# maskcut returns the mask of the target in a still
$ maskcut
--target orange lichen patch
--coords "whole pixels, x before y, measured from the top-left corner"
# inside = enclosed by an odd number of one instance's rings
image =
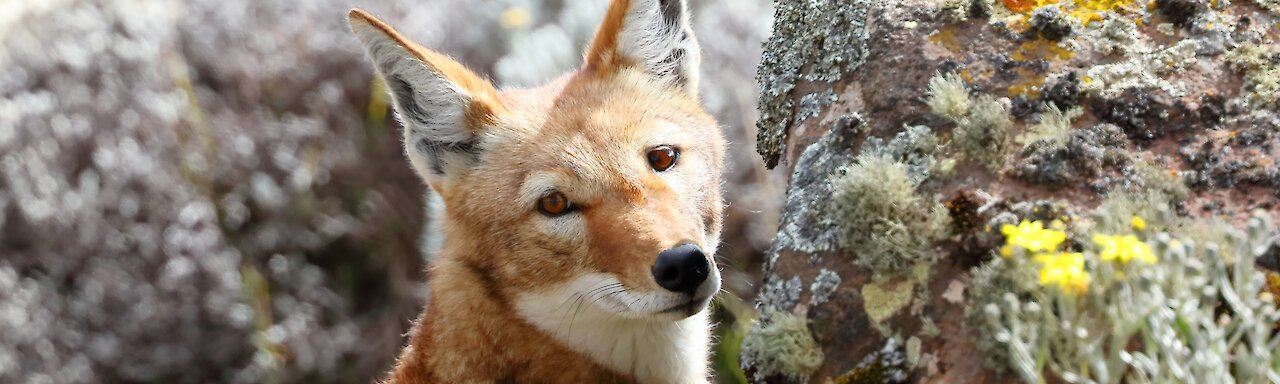
[[[1001,0],[1002,3],[1009,9],[1014,12],[1021,13],[1029,12],[1037,6],[1035,0]]]
[[[1010,57],[1014,60],[1023,61],[1042,59],[1049,60],[1070,60],[1074,55],[1073,51],[1060,47],[1057,43],[1042,39],[1036,39],[1021,44]]]
[[[940,44],[949,51],[956,52],[962,51],[964,47],[963,47],[955,33],[955,29],[951,27],[943,27],[929,37],[929,41]]]
[[[1044,83],[1041,81],[1039,85],[1032,83],[1022,83],[1011,86],[1007,89],[1007,94],[1010,96],[1022,95],[1029,99],[1035,99],[1041,96],[1040,86]]]
[[[1018,81],[1012,85],[1007,90],[1007,96],[1013,96],[1022,95],[1033,99],[1039,97],[1045,82],[1045,77],[1031,70],[1024,68],[1017,68],[1016,72],[1018,75]]]
[[[1134,7],[1137,2],[1133,0],[1077,0],[1070,2],[1063,2],[1059,0],[1001,0],[1002,4],[1012,12],[1024,14],[1024,19],[1034,10],[1041,7],[1063,3],[1064,5],[1063,11],[1083,24],[1102,20],[1104,12],[1121,12]]]

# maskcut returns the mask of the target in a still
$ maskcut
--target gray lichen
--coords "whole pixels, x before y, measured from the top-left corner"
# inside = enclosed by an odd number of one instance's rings
[[[836,273],[825,268],[820,270],[814,281],[810,286],[811,295],[810,300],[811,305],[820,305],[827,302],[831,294],[835,292],[841,282],[840,276]]]
[[[851,370],[832,380],[837,384],[858,384],[865,383],[890,384],[905,383],[910,379],[907,353],[896,338],[891,337],[886,339],[885,344],[878,350],[866,356]]]
[[[1055,4],[1041,7],[1034,9],[1029,20],[1030,30],[1040,37],[1053,41],[1060,41],[1068,37],[1072,34],[1074,26],[1074,21],[1062,10],[1060,6]]]
[[[1100,95],[1105,98],[1117,98],[1125,91],[1131,89],[1147,90],[1158,89],[1174,97],[1180,97],[1186,94],[1185,85],[1167,80],[1163,77],[1181,70],[1195,62],[1199,44],[1196,40],[1186,39],[1161,49],[1154,49],[1144,45],[1130,48],[1127,60],[1118,63],[1093,66],[1086,70],[1086,77],[1092,80],[1082,87],[1083,92]]]
[[[784,152],[789,130],[796,119],[792,92],[799,81],[831,83],[840,80],[843,74],[857,69],[866,60],[868,32],[866,21],[868,12],[875,3],[869,0],[835,1],[823,0],[801,2],[775,1],[775,19],[772,37],[766,43],[757,75],[760,92],[757,149],[768,168],[775,168]]]
[[[907,125],[886,144],[881,137],[871,137],[866,140],[861,148],[860,154],[867,156],[880,156],[899,162],[907,168],[907,176],[910,181],[917,185],[935,176],[941,176],[949,171],[954,164],[954,160],[937,158],[941,151],[938,137],[934,134],[932,129],[926,126],[915,126]]]
[[[1274,44],[1266,45],[1247,43],[1232,51],[1228,56],[1232,69],[1244,75],[1244,81],[1238,103],[1244,108],[1280,110],[1280,46]]]
[[[799,302],[803,288],[803,284],[800,278],[797,276],[787,280],[779,279],[773,279],[765,283],[757,299],[757,309],[766,310],[777,310],[788,311],[794,308]]]
[[[1066,143],[1058,144],[1058,138],[1028,142],[1019,155],[1022,160],[1015,168],[1015,175],[1023,180],[1044,184],[1058,184],[1080,179],[1087,176],[1094,176],[1103,171],[1103,167],[1127,164],[1130,156],[1124,150],[1126,140],[1123,132],[1119,127],[1109,124],[1100,124],[1088,128],[1069,131],[1053,132],[1051,136],[1063,133],[1067,134]],[[1096,184],[1095,188],[1106,188],[1106,183]]]
[[[794,125],[798,125],[811,118],[819,116],[823,109],[838,100],[838,96],[830,89],[826,89],[821,92],[808,94],[801,98],[799,108],[796,113]]]
[[[859,115],[851,115],[840,119],[836,126],[816,142],[805,149],[799,157],[790,182],[790,188],[780,220],[780,229],[766,260],[766,265],[771,264],[782,250],[793,250],[808,253],[839,249],[839,231],[836,223],[819,214],[826,206],[822,203],[833,193],[829,179],[838,173],[841,168],[854,160],[850,141],[864,130],[865,124]]]
[[[1095,52],[1105,55],[1109,55],[1113,53],[1125,53],[1131,50],[1142,37],[1139,33],[1136,25],[1132,22],[1120,17],[1112,16],[1104,19],[1098,32],[1098,38],[1093,40],[1093,48]]]

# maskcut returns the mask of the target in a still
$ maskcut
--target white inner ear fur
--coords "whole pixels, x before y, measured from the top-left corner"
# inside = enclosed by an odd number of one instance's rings
[[[673,10],[664,14],[662,2],[658,0],[632,0],[617,40],[619,53],[635,62],[643,64],[649,73],[683,83],[692,91],[696,91],[700,58],[700,52],[689,21],[689,12],[685,0],[668,0]]]
[[[463,125],[463,119],[472,99],[468,92],[440,75],[432,68],[423,62],[409,49],[381,30],[371,25],[358,21],[353,21],[352,28],[358,38],[363,44],[390,92],[394,108],[404,129],[404,140],[405,150],[416,172],[431,184],[444,186],[448,184],[447,176],[455,175],[458,167],[468,165],[474,158],[475,134]]]
[[[640,383],[706,383],[708,375],[705,362],[709,357],[710,336],[712,332],[707,309],[682,320],[669,321],[621,317],[619,311],[628,311],[631,306],[660,307],[657,302],[664,301],[661,294],[631,294],[608,288],[620,282],[608,274],[591,273],[539,292],[525,292],[516,297],[516,309],[526,320],[576,351],[615,371],[631,375]],[[645,302],[629,305],[636,297]]]

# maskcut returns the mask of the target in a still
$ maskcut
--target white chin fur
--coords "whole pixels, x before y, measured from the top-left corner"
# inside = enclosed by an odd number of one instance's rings
[[[687,311],[665,311],[687,303],[688,299],[673,293],[634,293],[624,290],[617,279],[608,274],[592,273],[541,291],[520,294],[515,301],[517,310],[524,319],[569,347],[602,365],[646,383],[685,383],[706,381],[708,352],[711,329],[705,302],[697,303],[692,308],[698,311],[691,314]],[[719,273],[714,269],[707,283],[699,289],[696,296],[710,298],[719,288]]]

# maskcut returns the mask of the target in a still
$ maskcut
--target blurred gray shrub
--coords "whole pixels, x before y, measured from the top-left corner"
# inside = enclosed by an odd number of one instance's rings
[[[345,27],[345,10],[356,5],[370,10],[422,44],[445,52],[509,85],[533,84],[574,66],[603,9],[603,1],[334,0],[292,1],[231,0],[11,0],[0,2],[0,383],[153,382],[364,382],[390,366],[423,297],[419,243],[423,186],[401,158],[396,124],[372,85],[371,71]],[[733,145],[726,191],[731,203],[723,254],[750,272],[773,231],[780,185],[769,180],[751,152],[755,63],[770,20],[765,0],[694,1],[704,51],[704,99],[720,118]],[[729,288],[748,294],[750,275],[729,274]]]

